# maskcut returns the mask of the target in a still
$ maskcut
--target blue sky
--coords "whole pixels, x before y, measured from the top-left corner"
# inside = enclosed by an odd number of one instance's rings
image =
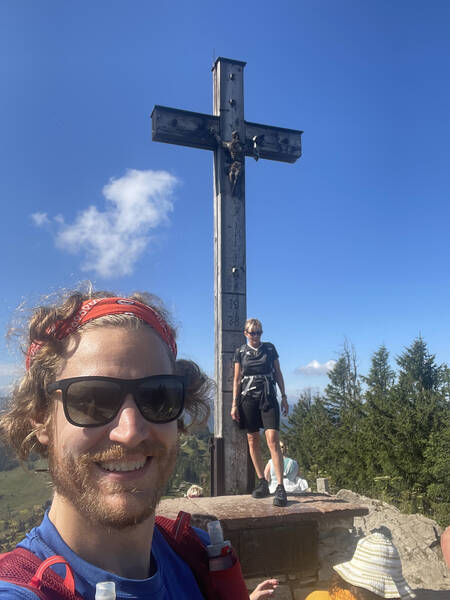
[[[372,353],[384,342],[393,359],[421,333],[439,362],[450,363],[449,258],[450,123],[449,112],[450,6],[449,2],[322,0],[166,3],[135,1],[2,0],[0,7],[0,131],[1,262],[0,327],[5,332],[14,310],[23,300],[33,304],[44,294],[91,278],[97,288],[126,292],[145,289],[160,295],[175,315],[181,355],[194,358],[212,375],[214,362],[212,153],[151,141],[150,114],[155,104],[212,113],[211,66],[217,55],[245,61],[245,117],[250,121],[303,130],[303,157],[295,165],[247,159],[247,258],[248,314],[262,319],[266,338],[277,345],[291,402],[302,387],[324,387],[326,364],[336,358],[346,338],[356,348],[362,373],[367,371]],[[0,386],[7,385],[21,357],[0,343]]]

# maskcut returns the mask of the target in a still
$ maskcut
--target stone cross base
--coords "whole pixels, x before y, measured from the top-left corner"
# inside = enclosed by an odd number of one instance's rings
[[[367,508],[355,505],[325,494],[304,493],[297,495],[288,495],[288,506],[284,508],[273,507],[273,497],[257,500],[248,495],[232,496],[222,496],[211,498],[181,498],[162,500],[156,513],[175,519],[179,511],[189,512],[192,516],[192,524],[206,530],[208,520],[220,519],[224,532],[224,538],[230,540],[240,559],[243,573],[250,591],[264,579],[275,577],[281,581],[275,598],[286,600],[303,600],[310,591],[326,587],[326,581],[330,578],[332,565],[336,563],[335,556],[342,556],[341,543],[353,526],[353,518],[368,514]]]

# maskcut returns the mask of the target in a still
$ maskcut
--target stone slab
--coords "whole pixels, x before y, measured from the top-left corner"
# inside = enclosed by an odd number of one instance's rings
[[[281,508],[272,506],[273,498],[255,499],[248,495],[225,496],[196,498],[183,498],[165,499],[158,506],[157,513],[175,519],[179,511],[190,512],[193,516],[193,521],[195,525],[206,528],[206,522],[212,517],[225,521],[227,530],[255,529],[304,521],[316,521],[319,525],[324,522],[345,518],[361,517],[368,514],[367,507],[350,503],[336,497],[325,494],[309,493],[305,493],[298,495],[288,494],[288,506]]]

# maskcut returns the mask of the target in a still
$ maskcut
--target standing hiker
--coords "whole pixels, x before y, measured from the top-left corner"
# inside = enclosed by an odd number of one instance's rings
[[[288,406],[283,377],[281,372],[278,354],[273,343],[261,341],[262,325],[258,319],[247,319],[244,334],[248,342],[235,350],[234,361],[233,399],[231,413],[232,419],[238,422],[242,428],[247,430],[247,437],[251,458],[259,481],[251,496],[262,499],[270,494],[268,484],[264,476],[264,466],[261,451],[259,429],[264,428],[267,442],[273,463],[277,481],[273,502],[274,506],[287,506],[287,497],[283,482],[283,459],[279,444],[280,410],[277,398],[276,383],[281,391],[281,410],[284,417],[288,414]]]

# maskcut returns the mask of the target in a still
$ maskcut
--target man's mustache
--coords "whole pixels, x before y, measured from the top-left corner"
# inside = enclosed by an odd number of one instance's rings
[[[141,442],[139,445],[133,448],[128,448],[118,444],[114,444],[104,450],[93,453],[84,453],[79,457],[79,461],[89,463],[94,462],[98,463],[119,460],[125,460],[128,458],[136,458],[136,456],[141,456],[162,457],[167,455],[172,449],[159,442],[147,440]]]

